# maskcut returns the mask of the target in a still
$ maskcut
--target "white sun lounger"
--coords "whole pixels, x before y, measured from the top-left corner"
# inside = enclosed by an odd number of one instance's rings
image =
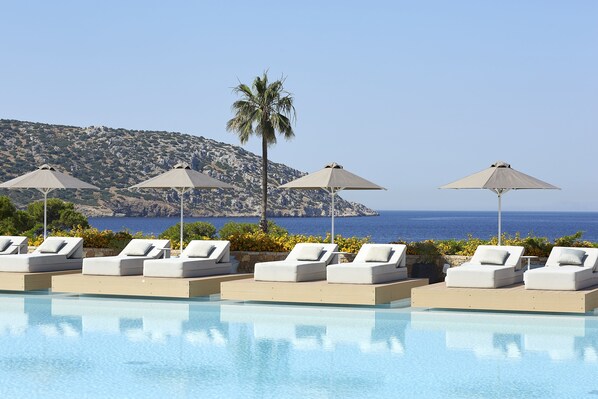
[[[447,287],[482,288],[497,288],[521,282],[523,278],[524,271],[521,267],[521,257],[524,251],[524,247],[520,246],[501,246],[479,245],[470,261],[460,266],[448,269],[445,281]]]
[[[0,271],[5,272],[29,273],[36,272],[44,272],[68,270],[81,269],[83,257],[83,239],[76,237],[48,237],[32,254],[21,254],[5,255],[0,257]]]
[[[331,262],[338,247],[336,244],[313,243],[298,243],[283,261],[277,261],[256,263],[254,270],[254,279],[257,281],[274,281],[293,282],[322,280],[326,278],[326,266]]]
[[[0,255],[24,254],[28,254],[28,238],[23,236],[0,236]]]
[[[148,260],[144,261],[143,266],[143,275],[147,277],[168,277],[181,278],[200,277],[231,273],[232,265],[230,261],[230,242],[225,240],[194,240],[189,243],[179,258]]]
[[[334,283],[363,284],[375,284],[406,279],[408,275],[406,265],[406,245],[400,244],[363,244],[352,263],[336,264],[328,266],[326,270],[328,283]]]
[[[526,289],[550,290],[578,290],[596,285],[598,285],[598,248],[578,248],[554,247],[551,252],[544,267],[533,269],[525,272],[524,276],[525,286]],[[576,259],[565,255],[572,254],[581,255]]]
[[[143,272],[143,262],[147,260],[162,258],[164,255],[169,256],[170,240],[134,239],[121,251],[119,255],[115,256],[88,258],[84,259],[83,264],[82,274],[87,275],[112,275],[116,276],[133,275],[141,275]]]

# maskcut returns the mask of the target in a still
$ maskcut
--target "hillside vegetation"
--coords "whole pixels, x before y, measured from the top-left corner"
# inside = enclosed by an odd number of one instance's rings
[[[5,181],[35,169],[45,163],[101,188],[103,190],[60,190],[50,195],[75,203],[77,209],[87,216],[173,216],[179,213],[179,196],[174,190],[130,190],[128,187],[168,170],[181,161],[186,162],[194,169],[236,186],[239,190],[197,190],[185,195],[185,211],[187,216],[255,216],[259,214],[260,198],[260,157],[239,147],[192,135],[160,131],[141,131],[109,128],[101,126],[84,128],[0,119],[0,181]],[[305,174],[283,164],[269,162],[269,216],[329,216],[330,196],[324,190],[282,190],[275,187]],[[338,199],[335,204],[338,216],[376,215],[374,211],[360,204]],[[8,195],[20,209],[30,202],[42,196],[34,190],[2,190],[1,194]],[[329,160],[321,160],[322,166]]]

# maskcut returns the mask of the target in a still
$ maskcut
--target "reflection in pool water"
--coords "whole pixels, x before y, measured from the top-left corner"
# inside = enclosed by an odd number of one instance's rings
[[[377,313],[370,309],[362,309],[354,310],[347,308],[295,307],[291,313],[288,308],[284,306],[224,304],[221,308],[221,320],[228,322],[250,324],[253,329],[253,336],[256,341],[275,341],[287,343],[296,349],[334,351],[338,345],[356,346],[361,352],[381,352],[385,351],[396,354],[400,354],[404,352],[405,329],[407,325],[407,319],[398,321],[384,318],[382,313]],[[391,328],[384,328],[384,323],[392,323]]]
[[[56,295],[24,295],[0,294],[0,391],[4,397],[163,398],[213,397],[276,398],[295,397],[372,398],[394,397],[466,398],[593,397],[598,388],[595,369],[598,358],[598,317],[591,315],[586,316],[424,311],[404,309],[280,305],[230,302],[105,298]]]
[[[576,359],[592,363],[597,362],[598,337],[590,330],[598,328],[598,319],[569,315],[551,316],[520,314],[470,313],[444,312],[421,312],[412,314],[411,324],[415,330],[441,330],[445,335],[446,349],[451,350],[461,350],[470,351],[479,357],[500,357],[519,358],[526,354],[540,353],[552,360],[567,360]]]

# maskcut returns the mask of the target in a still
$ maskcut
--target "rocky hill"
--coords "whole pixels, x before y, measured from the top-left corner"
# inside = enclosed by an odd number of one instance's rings
[[[186,162],[194,169],[236,186],[240,190],[195,190],[185,196],[186,216],[258,216],[260,207],[261,157],[239,147],[192,135],[160,131],[137,131],[96,126],[84,128],[9,120],[0,120],[0,181],[5,181],[30,171],[45,163],[101,188],[102,190],[61,190],[50,195],[74,202],[79,210],[89,216],[171,216],[179,213],[179,197],[173,189],[130,190],[128,187],[168,170],[179,162]],[[280,190],[277,186],[305,174],[282,164],[269,162],[269,216],[329,216],[330,196],[322,190]],[[338,199],[335,205],[339,216],[376,215],[374,211],[360,204]],[[36,190],[2,190],[1,195],[9,195],[19,207],[42,197]]]

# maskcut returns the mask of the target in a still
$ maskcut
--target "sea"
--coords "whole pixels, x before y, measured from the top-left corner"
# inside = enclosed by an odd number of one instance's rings
[[[392,211],[385,210],[379,211],[379,216],[355,217],[335,217],[335,233],[347,237],[370,237],[372,242],[385,243],[395,241],[420,241],[428,239],[465,239],[470,235],[478,238],[487,239],[497,235],[497,213],[489,211]],[[584,240],[598,242],[598,212],[502,212],[502,232],[512,235],[518,233],[523,236],[532,235],[552,239],[582,231]],[[149,235],[158,235],[167,228],[179,222],[179,217],[93,217],[88,219],[92,226],[102,230],[139,232]],[[330,231],[331,219],[326,217],[274,217],[269,219],[293,234],[318,235],[323,236]],[[258,223],[258,217],[217,217],[195,218],[185,218],[185,222],[202,221],[212,223],[218,230],[229,221],[248,223]]]

